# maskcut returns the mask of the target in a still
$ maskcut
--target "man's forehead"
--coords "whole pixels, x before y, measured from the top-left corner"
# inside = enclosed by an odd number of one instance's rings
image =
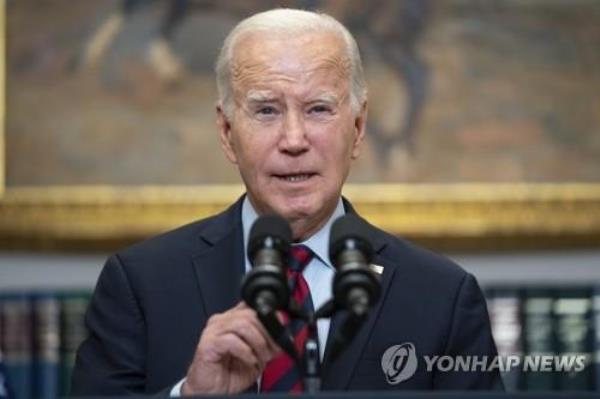
[[[250,72],[260,69],[287,69],[287,70],[312,68],[316,69],[326,67],[339,68],[346,72],[350,63],[343,39],[337,34],[333,32],[311,32],[294,35],[284,33],[280,35],[269,32],[256,32],[248,33],[241,37],[233,48],[232,61],[232,67],[239,72],[247,68]]]
[[[350,62],[342,40],[336,34],[329,32],[322,34],[311,32],[292,37],[276,36],[262,32],[258,34],[250,34],[240,40],[236,46],[231,65],[231,81],[235,90],[245,91],[251,88],[275,82],[308,83],[315,78],[321,81],[326,80],[328,84],[335,85],[340,81],[348,81],[350,70]]]

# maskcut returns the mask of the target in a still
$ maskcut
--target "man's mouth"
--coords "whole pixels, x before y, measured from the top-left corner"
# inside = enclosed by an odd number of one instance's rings
[[[277,178],[285,181],[294,183],[299,182],[305,181],[316,175],[315,173],[301,173],[297,174],[277,174],[275,175]]]

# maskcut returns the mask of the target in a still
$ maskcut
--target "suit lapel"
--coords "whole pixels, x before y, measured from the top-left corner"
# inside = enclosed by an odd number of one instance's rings
[[[217,313],[221,313],[235,306],[241,299],[240,293],[241,281],[245,271],[245,252],[241,219],[243,196],[238,201],[222,214],[218,216],[214,222],[203,231],[200,236],[204,250],[193,258],[193,262],[203,301],[203,305],[207,316]],[[257,393],[257,384],[253,384],[244,392],[249,393]]]
[[[226,211],[213,220],[201,234],[203,250],[193,258],[193,262],[205,309],[207,316],[224,311],[234,306],[240,299],[240,286],[245,267],[243,241],[243,231],[241,221],[241,207],[242,199],[240,199]]]
[[[381,295],[379,301],[372,310],[367,320],[353,340],[351,344],[341,353],[335,362],[326,366],[323,371],[323,380],[322,382],[324,390],[343,390],[347,388],[350,382],[354,371],[360,359],[371,334],[373,327],[384,304],[387,292],[394,277],[396,270],[395,265],[385,258],[380,255],[386,245],[386,239],[379,230],[369,224],[371,234],[369,238],[373,246],[375,253],[372,263],[380,265],[384,268],[381,277]],[[324,358],[326,360],[328,356],[328,351],[333,332],[342,326],[345,315],[339,312],[332,318]],[[345,200],[346,211],[355,213],[351,205]]]

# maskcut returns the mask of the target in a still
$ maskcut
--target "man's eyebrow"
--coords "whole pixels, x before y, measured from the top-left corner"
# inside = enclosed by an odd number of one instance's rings
[[[246,96],[246,101],[249,102],[264,102],[273,101],[277,98],[276,97],[274,93],[270,91],[253,90],[249,90]]]
[[[311,103],[316,102],[324,102],[332,104],[336,104],[339,102],[339,98],[337,95],[327,92],[322,92],[324,93],[320,93],[317,95],[310,101]]]

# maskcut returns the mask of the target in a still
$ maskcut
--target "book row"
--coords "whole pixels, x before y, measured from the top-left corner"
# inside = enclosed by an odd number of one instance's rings
[[[499,352],[499,359],[457,358],[440,359],[440,367],[468,369],[479,368],[497,368],[501,371],[507,391],[561,390],[600,391],[600,287],[490,287],[485,290],[492,330]],[[74,291],[57,292],[22,292],[0,293],[0,351],[6,374],[15,399],[48,399],[68,396],[71,376],[77,348],[87,334],[84,323],[84,316],[90,297],[90,292]]]
[[[501,360],[500,365],[506,389],[510,391],[524,390],[528,391],[537,390],[600,391],[600,287],[493,287],[485,291],[493,334]]]
[[[0,293],[0,351],[6,375],[6,388],[11,390],[11,396],[17,399],[30,399],[34,398],[47,399],[64,397],[69,394],[70,379],[77,348],[87,334],[84,324],[84,316],[90,297],[90,292],[72,291],[62,292],[22,292]]]

